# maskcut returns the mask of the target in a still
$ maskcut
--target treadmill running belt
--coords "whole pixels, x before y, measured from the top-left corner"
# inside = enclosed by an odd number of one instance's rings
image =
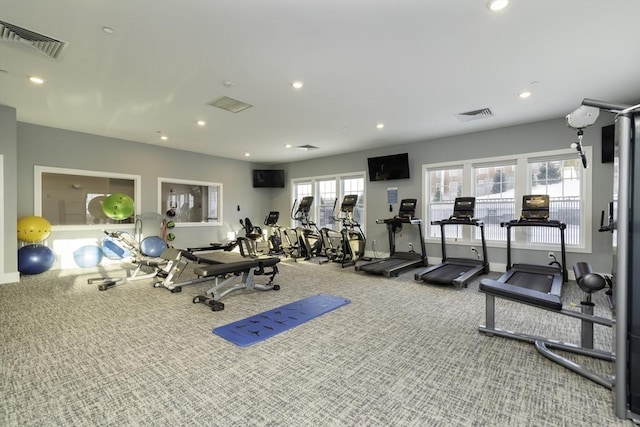
[[[441,267],[429,273],[422,277],[428,280],[450,282],[457,278],[459,276],[465,273],[476,266],[472,266],[455,264],[446,264]]]
[[[518,286],[545,293],[550,292],[554,277],[552,274],[538,274],[526,272],[516,271],[509,278],[506,282],[512,285]]]

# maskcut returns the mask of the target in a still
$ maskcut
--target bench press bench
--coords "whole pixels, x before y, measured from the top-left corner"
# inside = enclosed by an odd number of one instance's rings
[[[280,258],[275,257],[245,260],[236,262],[196,266],[193,271],[199,278],[176,285],[181,286],[215,280],[215,286],[208,290],[204,296],[202,295],[197,296],[193,299],[193,303],[202,303],[208,305],[214,311],[220,311],[224,309],[224,304],[218,300],[231,293],[240,290],[258,290],[262,291],[271,290],[279,290],[280,286],[272,282],[278,273],[278,269],[276,264],[280,262]],[[270,277],[267,284],[255,284],[255,276],[262,276],[262,275]],[[237,276],[241,276],[240,282],[229,287],[236,279]]]
[[[594,348],[594,325],[600,325],[611,328],[615,325],[613,320],[594,315],[593,293],[612,285],[610,277],[592,271],[588,263],[580,262],[573,266],[577,284],[584,293],[584,299],[580,304],[580,311],[564,308],[561,299],[560,295],[505,283],[498,280],[482,279],[479,286],[479,291],[486,294],[486,323],[478,328],[480,332],[490,336],[497,336],[532,343],[538,352],[548,359],[602,386],[611,389],[613,385],[613,380],[612,376],[596,373],[573,361],[552,351],[550,348],[612,362],[616,358],[612,352]],[[509,330],[496,327],[495,304],[495,298],[506,299],[581,320],[581,339],[580,344],[569,343],[549,338]]]

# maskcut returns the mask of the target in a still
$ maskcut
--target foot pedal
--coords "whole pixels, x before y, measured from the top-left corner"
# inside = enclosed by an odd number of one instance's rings
[[[121,279],[110,278],[106,277],[104,278],[91,278],[87,280],[88,285],[89,284],[93,284],[98,283],[98,290],[100,291],[104,291],[111,287],[115,286],[118,282]]]
[[[197,296],[193,298],[193,303],[202,303],[209,306],[214,312],[216,311],[220,311],[224,310],[224,303],[217,301],[212,298],[204,296]]]

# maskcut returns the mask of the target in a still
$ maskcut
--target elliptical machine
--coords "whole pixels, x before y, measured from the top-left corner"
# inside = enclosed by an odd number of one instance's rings
[[[340,208],[340,213],[338,217],[335,216],[335,207],[337,203],[337,198],[334,203],[334,210],[333,221],[342,223],[342,228],[339,232],[327,227],[322,228],[320,231],[324,247],[324,252],[327,258],[320,263],[333,262],[340,263],[342,268],[355,265],[356,261],[364,257],[366,239],[359,223],[354,220],[354,211],[358,197],[357,195],[345,195]]]
[[[281,226],[277,224],[279,217],[279,211],[270,211],[266,218],[265,216],[264,224],[266,227],[270,227],[271,231],[268,238],[269,250],[269,255],[281,255],[285,254],[283,246]]]
[[[322,255],[322,238],[315,222],[311,221],[309,215],[314,196],[306,196],[301,199],[299,205],[296,198],[292,207],[291,216],[292,219],[299,222],[301,225],[292,230],[285,230],[285,235],[289,240],[290,245],[288,249],[288,255],[295,259],[302,258],[309,260],[313,257]]]

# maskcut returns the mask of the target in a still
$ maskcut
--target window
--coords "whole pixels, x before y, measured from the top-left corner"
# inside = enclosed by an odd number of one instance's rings
[[[454,166],[445,168],[437,168],[429,170],[426,175],[427,185],[429,189],[428,197],[424,199],[429,200],[429,206],[427,210],[429,222],[427,236],[440,239],[440,226],[436,225],[430,225],[430,221],[438,221],[444,219],[449,218],[453,212],[455,198],[462,196],[462,188],[463,170],[461,166]],[[462,227],[447,227],[445,230],[447,237],[456,238],[461,238]]]
[[[341,228],[341,224],[333,222],[333,215],[338,213],[342,199],[345,195],[352,194],[358,194],[358,200],[356,208],[354,212],[354,219],[361,224],[364,232],[365,210],[364,190],[365,176],[365,171],[353,174],[332,176],[312,177],[303,178],[298,180],[293,180],[293,201],[300,201],[301,198],[307,196],[314,196],[314,201],[310,214],[311,219],[316,222],[319,228],[325,227],[333,229],[337,231]],[[292,224],[294,227],[300,224]],[[334,202],[336,211],[334,213]]]
[[[485,236],[487,240],[505,241],[506,237],[506,229],[500,226],[501,222],[516,218],[515,209],[515,189],[516,167],[515,162],[502,165],[495,163],[490,166],[486,164],[478,165],[473,165],[474,188],[472,193],[476,198],[475,216],[483,220],[485,224]],[[480,230],[477,228],[475,238],[480,240]]]
[[[52,225],[53,229],[65,229],[90,228],[103,229],[105,224],[133,224],[135,215],[141,212],[136,200],[140,200],[140,176],[104,172],[35,166],[34,187],[34,214],[46,218]],[[133,199],[134,209],[130,217],[120,220],[111,219],[104,213],[102,205],[105,198],[113,193],[124,193]]]
[[[318,228],[328,227],[329,228],[334,228],[334,222],[333,218],[334,212],[334,206],[336,203],[336,180],[335,179],[324,179],[316,181],[318,198],[317,196],[315,201],[316,201],[318,208],[317,224]]]
[[[159,204],[159,213],[171,218],[176,224],[185,223],[192,225],[222,225],[222,184],[216,183],[182,180],[170,178],[158,178]]]
[[[567,225],[566,234],[566,244],[571,245],[580,245],[581,203],[581,187],[583,169],[581,161],[573,156],[563,158],[547,159],[536,160],[532,159],[529,164],[529,178],[530,194],[548,194],[550,201],[550,218],[563,222]],[[534,233],[529,233],[528,240],[533,243],[546,242],[560,243],[559,233],[554,230],[538,228]]]
[[[469,194],[476,197],[475,216],[485,222],[485,233],[488,244],[501,245],[506,240],[506,231],[499,223],[519,218],[523,194],[548,194],[550,198],[550,219],[564,222],[567,226],[565,237],[568,249],[579,252],[591,250],[591,201],[588,190],[591,182],[590,169],[583,169],[580,161],[572,150],[555,150],[551,152],[522,154],[518,156],[468,160],[462,163],[423,165],[426,210],[431,221],[446,218],[451,214],[455,197]],[[559,244],[560,239],[557,229],[533,228],[520,228],[512,236],[514,247],[522,248],[536,246],[542,249]],[[473,232],[462,230],[447,230],[447,237],[459,239],[470,244],[477,244],[480,238],[480,230],[474,228]],[[430,226],[426,239],[439,240],[439,227]],[[585,147],[587,157],[591,156],[592,147]]]
[[[364,186],[365,180],[363,176],[351,176],[347,177],[341,177],[341,196],[356,194],[358,198],[354,212],[354,221],[358,223],[364,228],[364,213],[365,207]]]

